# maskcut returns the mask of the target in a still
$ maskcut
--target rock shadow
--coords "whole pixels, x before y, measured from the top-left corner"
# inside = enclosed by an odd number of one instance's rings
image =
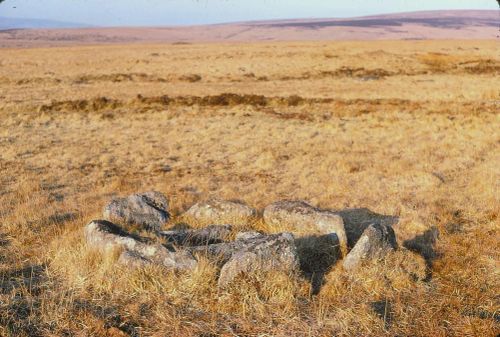
[[[370,304],[371,308],[375,313],[378,317],[384,321],[384,326],[386,330],[390,328],[394,318],[394,313],[392,309],[392,303],[386,300],[381,300],[379,301],[371,302]]]
[[[76,220],[78,218],[78,214],[69,212],[65,213],[55,213],[41,220],[42,225],[48,225],[53,224],[58,225],[62,225],[68,222]]]
[[[324,276],[328,273],[341,257],[340,241],[336,233],[324,235],[315,235],[298,238],[295,241],[301,271],[304,277],[310,281],[311,285],[311,293],[314,295],[318,294],[324,284]]]
[[[5,247],[9,245],[10,244],[10,240],[8,238],[6,234],[0,233],[0,247]]]
[[[403,242],[403,246],[407,249],[416,253],[420,255],[425,259],[426,265],[426,277],[423,281],[430,281],[432,277],[432,272],[433,262],[436,258],[440,257],[440,253],[437,252],[435,247],[439,236],[439,230],[435,227],[433,227],[421,234],[416,236],[412,239],[406,240]]]
[[[132,238],[142,243],[148,244],[153,242],[154,241],[150,238],[145,237],[126,231],[121,227],[109,221],[105,220],[93,220],[96,222],[102,223],[105,227],[102,228],[102,230],[107,232],[111,234],[126,238]]]
[[[30,265],[22,268],[0,271],[0,295],[9,295],[2,308],[3,312],[0,316],[0,326],[6,327],[9,332],[14,336],[42,336],[41,321],[37,318],[41,317],[41,304],[38,300],[33,301],[34,297],[40,296],[44,289],[46,280],[45,265]]]
[[[0,294],[8,294],[17,289],[26,288],[31,290],[31,294],[35,295],[40,289],[40,287],[46,278],[45,275],[45,265],[30,265],[25,267],[17,269],[13,269],[2,272],[0,272]]]
[[[90,313],[93,316],[100,319],[104,322],[104,328],[108,329],[111,328],[115,328],[122,332],[125,336],[141,336],[140,329],[140,324],[136,322],[128,320],[125,316],[121,314],[119,308],[111,306],[105,306],[83,299],[76,299],[73,304],[73,309],[75,313],[82,312]],[[141,311],[144,311],[144,314],[148,314],[147,309],[141,304]]]
[[[392,226],[399,221],[399,217],[395,216],[379,214],[370,210],[367,208],[354,208],[333,212],[342,217],[346,232],[349,248],[353,248],[367,227],[372,224],[377,224],[389,226]]]

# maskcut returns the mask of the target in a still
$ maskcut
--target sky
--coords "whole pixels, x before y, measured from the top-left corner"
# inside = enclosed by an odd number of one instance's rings
[[[95,26],[142,26],[175,25],[206,24],[258,20],[294,18],[321,18],[348,17],[397,12],[444,9],[498,9],[497,0],[363,0],[209,0],[27,0],[6,0],[0,4],[0,17],[15,18],[31,18],[80,23]]]

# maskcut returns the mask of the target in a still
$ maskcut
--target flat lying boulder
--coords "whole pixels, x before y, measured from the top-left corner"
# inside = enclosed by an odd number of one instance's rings
[[[238,240],[234,241],[208,245],[203,245],[186,247],[185,249],[189,251],[194,254],[200,254],[205,256],[211,260],[221,265],[225,264],[235,253],[254,243],[255,238],[250,238],[243,240]]]
[[[246,232],[241,232],[237,233],[235,238],[237,241],[253,239],[265,235],[261,233],[256,231],[244,231]]]
[[[257,214],[256,210],[240,201],[234,201],[215,199],[211,199],[206,201],[195,204],[183,215],[190,219],[205,224],[212,223],[230,223],[236,225],[245,225],[251,223]]]
[[[283,234],[267,235],[247,240],[245,245],[231,256],[221,269],[218,284],[219,287],[224,287],[230,284],[238,275],[266,271],[273,271],[273,270],[293,273],[299,269],[299,261],[294,241],[294,236],[289,233],[281,233]]]
[[[103,250],[120,249],[125,250],[119,260],[121,262],[130,265],[141,265],[137,262],[148,263],[160,265],[167,268],[177,270],[190,270],[196,267],[197,261],[191,253],[187,251],[170,251],[162,245],[153,243],[146,239],[128,234],[116,225],[108,221],[102,220],[95,220],[86,225],[84,229],[84,233],[87,243],[92,247]]]
[[[391,226],[380,224],[372,224],[364,231],[354,247],[345,258],[343,262],[343,267],[347,270],[352,270],[358,267],[365,260],[383,257],[389,251],[394,250],[398,247],[394,231]]]
[[[345,255],[347,251],[347,238],[342,218],[332,212],[314,207],[304,201],[299,201],[286,200],[276,202],[266,207],[263,214],[264,220],[268,225],[279,226],[287,226],[299,231],[308,230],[322,234],[327,234],[336,233],[339,240],[341,249]]]
[[[170,216],[168,212],[168,201],[166,197],[159,192],[153,191],[131,195],[124,198],[114,198],[104,209],[103,215],[106,220],[129,224],[134,224],[139,225],[148,230],[160,230],[163,225],[168,221]]]
[[[161,231],[156,234],[165,239],[169,243],[180,245],[184,245],[197,246],[214,244],[224,242],[232,232],[232,225],[210,225],[210,226],[200,229],[175,230],[165,231]]]

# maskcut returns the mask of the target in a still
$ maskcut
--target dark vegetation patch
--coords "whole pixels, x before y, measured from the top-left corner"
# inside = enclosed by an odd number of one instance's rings
[[[143,73],[116,73],[114,74],[107,74],[95,75],[87,74],[79,76],[73,80],[73,83],[78,84],[85,84],[95,82],[109,81],[110,82],[126,82],[130,81],[153,82],[168,82],[168,80],[157,76]]]
[[[196,74],[186,74],[188,75],[183,75],[178,78],[180,81],[187,82],[192,82],[190,83],[198,82],[202,80],[202,78],[200,75]]]
[[[218,77],[219,81],[227,80],[234,82],[254,81],[259,82],[339,78],[352,78],[362,80],[380,80],[388,77],[399,76],[414,76],[445,73],[456,75],[466,74],[471,75],[500,75],[500,61],[493,59],[481,59],[459,62],[442,53],[429,53],[420,56],[421,62],[427,69],[421,70],[401,69],[389,70],[381,68],[369,69],[362,67],[356,67],[342,66],[334,70],[326,70],[314,73],[307,72],[297,75],[292,75],[273,77],[263,75],[258,76],[253,73],[246,73],[239,77],[231,78]],[[113,73],[109,74],[85,74],[65,79],[50,77],[39,77],[16,79],[5,77],[0,77],[0,84],[13,85],[39,85],[46,84],[55,85],[66,82],[73,84],[89,84],[101,82],[110,82],[114,83],[127,82],[162,83],[168,83],[183,82],[194,83],[202,81],[203,77],[199,74],[184,74],[180,75],[172,74],[161,76],[144,73]],[[156,56],[161,54],[154,53],[150,55]]]
[[[467,73],[472,74],[491,74],[500,75],[500,61],[489,59],[484,60],[480,60],[467,62],[460,64]]]
[[[90,99],[84,99],[55,101],[35,107],[42,114],[59,112],[94,113],[104,113],[103,118],[108,119],[116,118],[122,114],[111,114],[110,111],[117,110],[124,114],[132,112],[141,113],[166,110],[170,107],[191,107],[196,106],[217,108],[222,107],[250,106],[258,109],[262,112],[283,119],[295,119],[307,121],[315,120],[319,118],[326,120],[334,116],[341,116],[345,115],[356,116],[383,111],[388,111],[412,113],[442,113],[452,115],[464,113],[472,114],[487,113],[497,113],[498,109],[496,102],[483,101],[448,103],[425,101],[416,101],[400,99],[351,99],[313,98],[294,95],[282,97],[247,94],[223,93],[218,95],[198,96],[170,96],[166,95],[145,97],[141,95],[129,100],[121,100],[104,97],[98,97]],[[298,108],[292,111],[283,111],[279,108]],[[310,111],[304,112],[299,107],[310,107]],[[322,114],[315,113],[316,110],[322,110]]]

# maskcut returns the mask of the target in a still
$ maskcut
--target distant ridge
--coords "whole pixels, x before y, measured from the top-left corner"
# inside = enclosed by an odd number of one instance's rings
[[[353,18],[321,19],[299,19],[243,22],[195,26],[145,27],[70,28],[45,29],[12,29],[0,31],[0,47],[24,47],[99,44],[150,43],[171,43],[240,42],[274,41],[353,40],[414,40],[437,39],[499,39],[499,12],[495,10],[454,10],[452,11],[432,11],[388,14]],[[70,23],[56,23],[51,24],[74,25]]]
[[[45,29],[68,28],[89,28],[92,26],[78,23],[59,21],[38,19],[26,18],[14,18],[0,17],[0,30],[13,29]]]

